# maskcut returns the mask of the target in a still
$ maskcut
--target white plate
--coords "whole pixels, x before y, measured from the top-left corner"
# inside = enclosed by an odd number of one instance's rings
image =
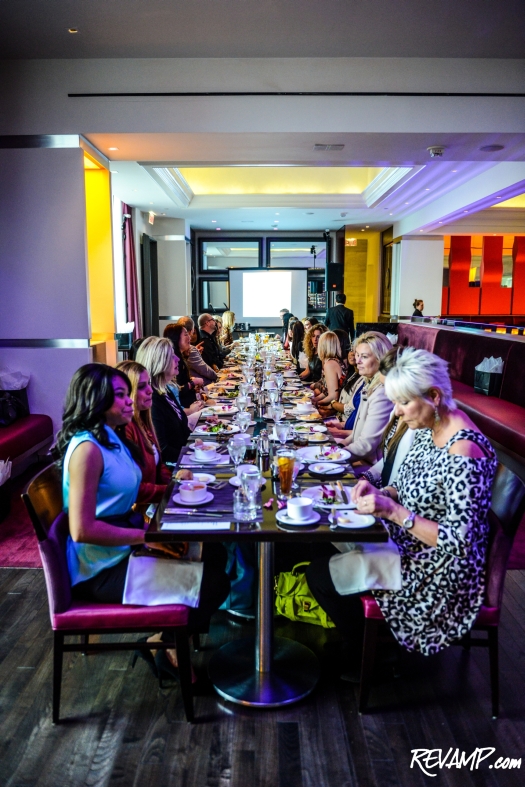
[[[252,420],[248,422],[247,426],[252,426],[256,424],[256,421],[254,420]],[[236,423],[234,419],[233,421],[234,425]]]
[[[180,493],[175,494],[172,501],[181,506],[191,508],[196,506],[200,506],[210,502],[215,498],[212,492],[207,492],[204,498],[198,501],[183,501],[181,498]]]
[[[288,379],[289,378],[295,378],[297,377],[296,372],[292,370],[288,370],[283,372],[284,377]]]
[[[203,426],[198,426],[197,425],[192,434],[211,437],[216,436],[220,434],[232,434],[240,431],[239,427],[232,423],[228,424],[224,424],[225,428],[218,432],[214,432],[207,429]]]
[[[313,512],[311,517],[307,520],[301,521],[290,519],[285,508],[276,513],[276,517],[277,521],[289,526],[298,527],[302,527],[311,525],[316,523],[320,520],[321,516],[319,512]]]
[[[316,424],[300,423],[295,425],[295,429],[297,433],[304,434],[323,433],[327,432],[327,427],[323,424]]]
[[[320,444],[325,443],[329,441],[329,437],[325,435],[318,433],[314,434],[312,434],[308,436],[308,441],[313,444]]]
[[[313,447],[301,448],[297,450],[297,455],[302,461],[311,462],[338,462],[345,461],[350,458],[351,454],[347,450],[334,447],[333,452],[339,455],[328,458],[320,453],[328,450],[320,446],[319,448],[311,446]]]
[[[215,391],[219,388],[223,388],[226,390],[232,390],[236,388],[237,384],[232,382],[228,383],[229,382],[225,382],[223,383],[214,383],[207,386],[209,390],[214,391]]]
[[[202,415],[206,416],[211,415],[232,415],[238,412],[238,408],[233,405],[224,404],[226,405],[217,405],[209,406],[205,408],[201,411]]]
[[[186,454],[182,462],[182,467],[191,467],[192,465],[209,464],[221,465],[230,464],[230,459],[229,455],[219,454],[215,453],[212,458],[210,458],[207,460],[200,460],[196,459],[193,455]]]
[[[324,474],[328,475],[341,473],[345,470],[344,466],[333,463],[325,462],[315,464],[311,464],[308,471],[320,474]]]
[[[292,412],[293,416],[300,420],[304,421],[313,422],[321,421],[322,419],[321,415],[316,411],[312,412],[311,414],[303,413],[299,413],[294,409]]]
[[[240,479],[236,476],[234,476],[229,479],[229,484],[230,484],[235,487],[239,487],[241,483]],[[266,479],[262,478],[261,478],[260,482],[260,486],[264,485]]]
[[[330,509],[333,508],[342,508],[344,509],[355,508],[355,504],[352,503],[348,504],[342,502],[336,503],[324,503],[322,500],[322,487],[321,485],[315,486],[302,490],[301,495],[309,498],[315,501],[319,505]],[[345,485],[344,489],[350,498],[351,487]]]
[[[214,475],[206,473],[193,473],[193,479],[201,482],[206,484],[211,483],[216,481],[216,477]]]
[[[369,527],[375,523],[375,518],[371,515],[366,515],[358,514],[353,511],[348,511],[348,516],[352,521],[347,524],[338,525],[338,527],[349,529],[363,529]],[[330,514],[328,518],[331,524],[334,524],[332,516]]]

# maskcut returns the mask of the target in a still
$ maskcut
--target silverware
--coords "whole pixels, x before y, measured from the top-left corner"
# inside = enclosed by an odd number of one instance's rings
[[[337,488],[338,488],[341,493],[344,502],[349,506],[351,502],[348,494],[345,489],[343,484],[342,483],[339,479],[336,483]]]
[[[213,509],[215,510],[194,508],[192,509],[178,509],[168,514],[164,513],[163,519],[167,517],[177,517],[181,515],[186,515],[215,516],[218,514],[228,514],[232,515],[233,511],[230,509]]]

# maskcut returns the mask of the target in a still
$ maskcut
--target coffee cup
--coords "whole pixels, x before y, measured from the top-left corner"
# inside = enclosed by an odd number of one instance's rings
[[[254,465],[252,464],[248,464],[244,463],[246,464],[241,464],[237,467],[236,472],[237,478],[240,480],[242,472],[245,471],[249,471],[249,472],[253,471],[254,467]]]
[[[296,407],[297,412],[302,413],[306,413],[310,412],[315,409],[314,408],[310,402],[306,403],[302,402],[297,402]]]
[[[287,505],[287,514],[290,519],[298,522],[307,520],[312,516],[313,510],[313,502],[310,498],[304,497],[296,497],[288,500]]]
[[[194,447],[194,455],[197,460],[202,460],[206,461],[210,459],[215,456],[216,452],[216,444],[203,442],[202,444],[196,445]]]
[[[193,503],[201,501],[206,497],[207,491],[207,486],[204,482],[192,480],[184,481],[180,484],[179,492],[181,501],[189,503]]]

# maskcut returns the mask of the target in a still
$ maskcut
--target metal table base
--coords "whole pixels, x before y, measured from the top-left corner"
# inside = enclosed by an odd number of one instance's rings
[[[224,698],[235,703],[251,706],[266,707],[276,707],[299,701],[313,690],[319,678],[319,663],[313,652],[305,646],[287,638],[273,638],[274,605],[273,600],[273,544],[263,541],[259,546],[259,577],[257,627],[256,636],[231,642],[220,648],[211,659],[209,667],[209,676],[217,692]]]

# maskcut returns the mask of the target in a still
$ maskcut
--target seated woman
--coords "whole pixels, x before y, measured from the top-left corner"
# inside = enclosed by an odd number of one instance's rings
[[[393,347],[387,337],[378,332],[371,331],[363,334],[355,340],[355,351],[358,373],[365,379],[365,383],[361,389],[359,407],[352,412],[343,430],[336,424],[327,424],[332,435],[337,438],[342,438],[342,442],[350,452],[352,462],[372,466],[381,456],[380,445],[383,433],[390,417],[391,405],[385,394],[384,387],[379,374],[379,365],[382,357]]]
[[[233,335],[233,330],[236,322],[235,315],[232,311],[226,310],[222,316],[222,329],[220,333],[219,339],[222,346],[228,347],[234,343]]]
[[[330,404],[318,408],[320,413],[325,418],[331,415],[335,415],[345,428],[353,429],[353,422],[348,420],[353,412],[356,414],[360,401],[361,390],[366,380],[359,374],[357,370],[353,346],[350,346],[347,355],[347,370],[344,378],[342,382],[338,399],[333,399]],[[341,426],[336,422],[332,422],[332,426]]]
[[[131,383],[131,397],[133,401],[133,416],[130,422],[124,426],[120,426],[117,430],[119,437],[123,434],[125,442],[142,471],[142,477],[137,495],[136,504],[144,508],[151,503],[158,503],[162,497],[171,478],[171,472],[161,461],[160,456],[161,452],[152,422],[151,411],[153,391],[149,373],[145,367],[135,361],[123,361],[115,367],[126,374]]]
[[[305,334],[305,330],[302,321],[298,320],[293,324],[292,337],[292,341],[290,351],[291,358],[296,362],[296,370],[298,374],[304,370],[304,366],[301,366],[301,361],[306,358],[304,352],[303,343]]]
[[[148,371],[153,386],[152,413],[152,418],[155,430],[161,450],[161,455],[163,462],[176,462],[179,456],[181,448],[186,444],[190,431],[187,415],[177,396],[178,388],[169,384],[178,372],[179,360],[175,354],[170,340],[165,338],[148,337],[141,346],[137,354],[137,362],[143,365]],[[202,402],[196,402],[188,409],[192,413],[201,408]]]
[[[57,437],[56,452],[63,470],[63,487],[64,509],[69,515],[70,536],[67,545],[67,560],[74,598],[102,603],[122,603],[130,555],[133,546],[145,544],[145,524],[142,516],[131,511],[139,490],[142,474],[126,445],[118,436],[115,430],[130,423],[133,416],[130,381],[123,372],[103,364],[87,364],[79,369],[72,378],[66,397],[62,428]],[[197,604],[190,611],[190,629],[198,632],[208,625],[211,614],[218,608],[228,593],[229,582],[224,572],[225,550],[214,550],[207,556],[203,553],[203,570],[195,575],[192,591]],[[170,651],[166,657],[158,650],[158,667],[164,671],[172,671],[176,664],[176,651]],[[172,603],[181,603],[181,590],[174,586]],[[156,674],[157,668],[148,652],[145,657]]]
[[[320,336],[328,330],[323,324],[318,324],[313,326],[306,332],[303,344],[308,363],[308,368],[298,376],[305,382],[316,382],[320,380],[322,375],[322,363],[317,354],[317,348]]]
[[[375,574],[371,583],[356,577],[357,564],[351,552],[315,560],[306,570],[307,582],[314,596],[331,617],[343,636],[343,654],[349,667],[356,669],[355,644],[359,650],[364,621],[359,593],[370,588],[395,637],[403,647],[427,655],[435,654],[470,631],[482,603],[488,530],[487,517],[497,460],[489,442],[464,413],[456,408],[445,361],[427,351],[407,348],[387,376],[384,387],[395,406],[395,413],[412,430],[417,430],[413,445],[400,468],[396,481],[379,490],[365,480],[360,480],[351,493],[359,512],[382,517],[395,551],[389,550],[389,566],[381,565],[382,549],[375,549]]]
[[[339,395],[340,385],[344,377],[341,362],[341,349],[339,340],[337,336],[334,332],[328,331],[320,336],[317,349],[319,358],[322,364],[322,377],[318,384],[314,384],[311,386],[314,391],[314,396],[312,399],[312,403],[317,406],[328,406],[333,400],[337,400]]]
[[[197,385],[196,378],[202,379],[204,386],[217,381],[217,374],[202,358],[197,346],[200,341],[193,319],[187,315],[178,319],[177,323],[184,326],[190,336],[190,345],[187,356],[184,357],[189,370],[192,381]]]
[[[191,338],[190,334],[181,322],[168,324],[164,329],[163,336],[169,339],[173,347],[173,349],[178,359],[178,371],[176,377],[176,382],[178,386],[179,396],[179,400],[185,409],[187,416],[199,408],[190,409],[193,404],[197,401],[197,396],[196,391],[198,386],[204,386],[204,379],[196,376],[192,377],[187,362],[190,353],[191,345]],[[200,403],[199,407],[204,406]]]
[[[291,350],[292,343],[293,339],[293,328],[298,319],[293,316],[289,319],[288,324],[285,340],[283,344],[283,349],[287,350]]]

